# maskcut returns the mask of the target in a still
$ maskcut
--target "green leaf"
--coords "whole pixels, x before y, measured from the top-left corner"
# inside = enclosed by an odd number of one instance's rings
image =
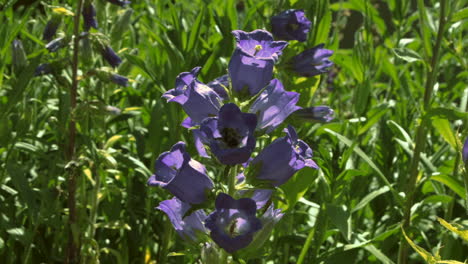
[[[463,230],[461,230],[462,226],[461,226],[457,228],[456,226],[452,225],[444,220],[444,219],[438,217],[437,219],[440,223],[442,225],[451,231],[455,233],[461,237],[464,240],[468,242],[468,231],[466,228]]]
[[[466,7],[458,11],[452,16],[452,20],[451,22],[453,23],[461,20],[466,19],[468,18],[468,7]]]
[[[24,228],[22,227],[18,228],[13,228],[6,230],[7,233],[11,235],[16,237],[20,237],[24,236]]]
[[[282,205],[281,208],[284,210],[295,207],[294,206],[301,197],[303,197],[316,178],[317,172],[316,170],[308,167],[305,167],[297,173],[290,179],[284,184],[280,188],[283,190],[287,204]]]
[[[438,259],[437,259],[431,254],[421,247],[420,247],[417,245],[408,237],[403,229],[401,229],[404,236],[407,241],[410,245],[426,262],[431,263],[436,263]]]
[[[402,204],[402,201],[400,196],[399,196],[385,176],[377,166],[370,158],[369,156],[362,151],[359,147],[355,146],[354,145],[353,151],[365,161],[366,161],[369,166],[376,171],[379,177],[392,192],[395,198],[398,203]],[[353,147],[353,142],[347,138],[340,134],[336,132],[326,128],[324,131],[335,136],[342,142],[349,147]]]
[[[437,181],[442,183],[448,187],[453,191],[458,194],[461,198],[466,199],[466,196],[464,187],[457,181],[453,178],[448,175],[442,174],[438,174],[440,175],[431,176],[430,179],[431,180]]]
[[[457,143],[456,138],[453,132],[449,122],[447,119],[437,118],[432,119],[432,124],[436,130],[440,133],[445,140],[452,148],[456,150],[457,148]]]
[[[349,211],[346,207],[347,206],[341,205],[327,204],[326,210],[330,220],[340,231],[346,239],[346,240],[350,240],[351,236],[351,227],[352,229],[351,220],[351,215]]]
[[[416,52],[415,51],[408,48],[394,48],[393,51],[395,55],[396,56],[401,59],[409,63],[417,61],[422,61],[422,59],[420,55]]]
[[[352,210],[351,213],[353,213],[359,210],[365,206],[374,199],[380,195],[385,193],[389,191],[390,189],[389,190],[388,186],[383,186],[383,187],[370,193],[363,198]]]
[[[200,31],[202,24],[203,19],[205,11],[205,9],[203,6],[197,17],[193,25],[191,26],[190,35],[189,37],[187,46],[186,51],[189,52],[192,50],[196,42],[200,35]]]

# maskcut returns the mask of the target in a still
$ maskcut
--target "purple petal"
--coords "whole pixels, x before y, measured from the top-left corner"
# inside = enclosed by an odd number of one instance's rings
[[[292,113],[301,108],[295,105],[299,99],[299,93],[285,91],[281,82],[274,78],[262,93],[252,105],[250,109],[250,113],[256,113],[259,120],[257,127],[260,130],[265,130],[266,133],[270,133],[277,127]]]

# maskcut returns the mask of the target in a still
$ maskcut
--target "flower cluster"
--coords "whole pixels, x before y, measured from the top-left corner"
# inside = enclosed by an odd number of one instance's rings
[[[100,54],[103,60],[109,64],[113,68],[117,68],[123,61],[109,44],[109,39],[101,33],[95,33],[98,29],[98,25],[96,9],[92,0],[88,0],[83,3],[81,14],[83,19],[83,31],[79,36],[81,43],[82,50],[84,60],[90,59],[92,50]],[[52,17],[47,23],[43,33],[43,38],[46,42],[45,47],[50,53],[54,53],[65,47],[69,46],[70,42],[73,38],[64,32],[58,32],[63,19],[74,16],[74,13],[64,8],[54,8]],[[108,68],[104,67],[100,69],[92,69],[87,72],[86,76],[96,76],[101,80],[110,83],[114,83],[121,86],[128,86],[129,78],[115,73]],[[57,73],[65,64],[59,60],[49,61],[38,66],[35,71],[35,76],[39,76],[48,74]],[[109,3],[123,7],[131,3],[126,1],[107,0]],[[90,31],[94,28],[94,32]],[[54,38],[57,34],[59,36]]]
[[[287,91],[281,82],[273,77],[273,70],[288,42],[284,41],[275,41],[272,34],[264,30],[255,30],[251,32],[235,30],[236,47],[229,62],[228,73],[206,84],[197,79],[201,67],[196,67],[177,76],[174,88],[162,95],[167,101],[180,104],[188,117],[182,122],[182,126],[189,128],[194,137],[195,147],[201,157],[212,158],[206,162],[216,163],[216,167],[224,167],[224,173],[218,177],[216,184],[208,174],[205,165],[191,157],[184,142],[178,142],[168,151],[161,154],[155,162],[155,172],[148,180],[148,185],[162,187],[175,196],[171,199],[161,202],[157,208],[166,213],[177,232],[184,240],[194,243],[206,242],[210,239],[228,253],[236,254],[254,243],[256,247],[268,237],[273,227],[283,216],[279,209],[275,209],[273,199],[276,188],[284,184],[297,172],[305,167],[318,169],[317,164],[312,160],[313,152],[309,145],[299,138],[293,126],[284,124],[287,118],[295,112],[300,119],[330,122],[334,111],[326,106],[303,108],[297,105],[300,94],[293,91]],[[310,25],[303,11],[289,10],[272,19],[275,33],[288,40],[300,35],[297,39],[302,40]],[[313,53],[306,51],[296,64],[299,73],[309,76],[322,72],[332,63],[327,59],[332,53],[318,45]],[[264,135],[273,133],[284,125],[284,136],[277,138],[259,150],[257,142],[265,139]],[[288,18],[294,13],[297,19]]]

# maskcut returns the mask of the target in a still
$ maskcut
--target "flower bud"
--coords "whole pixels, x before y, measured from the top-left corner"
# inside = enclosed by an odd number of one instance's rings
[[[12,63],[15,70],[15,71],[19,71],[25,67],[28,63],[24,49],[21,40],[17,39],[14,39],[12,45]]]

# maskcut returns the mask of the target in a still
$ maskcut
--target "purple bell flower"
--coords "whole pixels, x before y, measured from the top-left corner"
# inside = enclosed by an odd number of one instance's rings
[[[200,163],[192,159],[186,151],[184,142],[178,142],[172,147],[170,151],[161,154],[156,161],[155,166],[155,173],[148,180],[148,185],[153,186],[159,186],[166,189],[179,199],[184,202],[192,204],[198,204],[203,203],[206,199],[206,192],[213,188],[213,183],[209,177],[207,176],[205,167]]]
[[[292,113],[301,108],[295,105],[299,99],[299,93],[295,92],[286,92],[281,82],[277,79],[273,79],[251,106],[249,112],[257,114],[258,120],[257,129],[261,130],[265,130],[265,133],[270,133],[277,127]]]
[[[224,100],[228,100],[230,98],[226,89],[228,89],[230,85],[229,76],[226,74],[215,79],[207,84],[210,87]]]
[[[249,198],[243,198],[236,200],[230,196],[224,193],[220,193],[217,197],[215,203],[216,210],[208,216],[205,222],[205,226],[211,231],[210,234],[211,238],[222,248],[228,252],[232,253],[240,249],[247,247],[252,241],[254,233],[261,229],[262,227],[261,221],[255,216],[256,212],[256,206],[255,201]]]
[[[204,119],[201,125],[200,129],[203,134],[203,140],[210,148],[212,152],[222,164],[233,165],[246,162],[249,158],[255,146],[256,140],[254,136],[254,131],[257,124],[257,118],[255,114],[245,113],[241,112],[237,105],[229,103],[222,106],[217,117],[212,117]]]
[[[38,76],[45,75],[51,73],[52,73],[52,66],[50,64],[46,63],[42,64],[41,64],[35,69],[34,76]]]
[[[306,50],[292,58],[289,63],[290,68],[301,76],[307,77],[311,77],[328,71],[328,68],[332,66],[333,62],[328,59],[333,53],[333,50],[324,49],[324,44],[320,44],[310,49]]]
[[[49,49],[49,52],[55,52],[60,49],[63,45],[63,43],[64,37],[60,37],[51,41],[45,46],[48,51]]]
[[[96,30],[98,27],[98,23],[96,19],[96,11],[92,3],[88,3],[83,6],[83,10],[82,12],[84,24],[84,29],[85,31],[89,31],[91,27],[95,28]]]
[[[289,40],[297,40],[302,42],[306,41],[308,33],[310,29],[312,23],[306,18],[303,10],[290,9],[285,11],[271,18],[272,32],[274,36],[278,39]]]
[[[113,67],[115,68],[116,67],[122,62],[122,60],[115,52],[110,46],[106,45],[106,47],[105,45],[101,51],[101,54],[106,61]]]
[[[128,85],[128,78],[117,74],[111,74],[110,76],[110,80],[118,85],[125,87],[129,86]]]
[[[273,41],[273,37],[269,32],[262,30],[256,30],[249,33],[240,30],[236,30],[232,32],[236,39],[237,45],[229,63],[228,69],[232,85],[233,90],[239,93],[243,92],[247,87],[249,95],[256,95],[261,89],[267,85],[272,78],[273,67],[282,51],[288,44],[286,41]]]
[[[131,1],[114,0],[113,0],[108,0],[106,1],[112,4],[117,5],[121,7],[123,7],[131,3]]]
[[[317,164],[311,159],[313,153],[311,148],[303,141],[298,138],[296,132],[292,126],[288,125],[289,126],[283,130],[288,135],[277,139],[272,143],[263,149],[251,162],[248,166],[260,166],[258,173],[254,177],[260,180],[265,180],[270,181],[273,186],[280,186],[286,182],[299,170],[305,167],[318,168]]]
[[[48,42],[52,40],[56,33],[61,22],[61,18],[58,16],[53,16],[47,23],[45,28],[43,32],[43,40],[47,41]]]
[[[191,242],[197,242],[201,236],[208,232],[207,231],[203,223],[207,216],[203,210],[197,210],[187,216],[183,217],[188,211],[191,207],[189,204],[181,201],[175,197],[169,200],[162,201],[157,208],[165,213],[169,218],[174,228],[179,235],[185,240]]]
[[[311,107],[300,109],[294,112],[293,115],[294,117],[299,118],[303,120],[310,121],[314,121],[323,123],[327,123],[333,120],[334,118],[334,110],[327,106],[317,106],[315,107]]]
[[[462,151],[462,158],[464,163],[468,163],[468,136],[464,143]]]
[[[164,93],[162,97],[166,98],[168,102],[176,102],[180,104],[189,117],[190,119],[184,121],[182,125],[185,126],[200,124],[203,119],[210,116],[217,116],[221,103],[221,99],[217,93],[211,88],[197,80],[196,77],[201,68],[199,67],[194,67],[191,72],[184,72],[179,74],[176,79],[175,88]]]

